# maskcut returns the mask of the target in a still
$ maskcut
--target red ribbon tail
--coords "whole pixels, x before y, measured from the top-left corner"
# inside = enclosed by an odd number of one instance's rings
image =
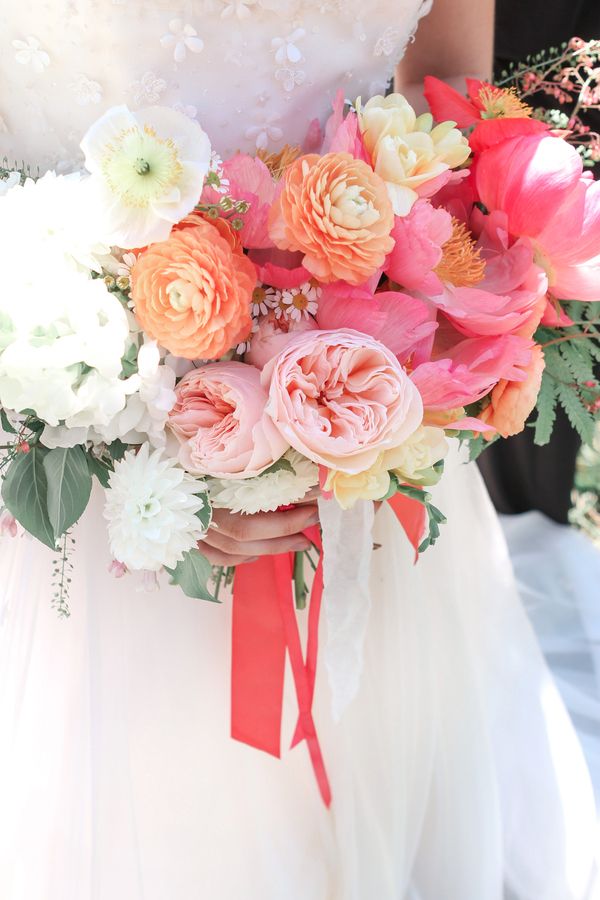
[[[388,501],[398,520],[405,532],[411,544],[415,551],[415,564],[419,555],[418,551],[423,535],[426,523],[426,513],[424,505],[418,501],[401,493],[395,493]]]
[[[323,555],[322,540],[319,527],[314,525],[303,533],[313,543],[319,554],[318,564],[315,573],[310,598],[308,617],[308,632],[306,656],[306,671],[309,685],[311,705],[314,697],[319,641],[319,625],[323,591]],[[293,748],[304,739],[303,729],[299,718],[292,741],[291,746]]]
[[[278,595],[282,591],[292,601],[291,579],[279,578],[271,557],[262,557],[254,563],[241,565],[236,568],[234,588],[232,634],[231,733],[235,739],[280,758],[280,743],[286,646],[286,636],[279,609]]]
[[[312,714],[312,704],[314,685],[310,684],[306,666],[303,657],[300,637],[294,605],[285,595],[279,593],[278,598],[282,620],[284,625],[288,650],[295,686],[299,710],[299,727],[306,742],[320,793],[326,808],[330,807],[332,798],[330,785]],[[275,568],[281,568],[284,564],[289,572],[289,565],[283,556],[274,557]]]

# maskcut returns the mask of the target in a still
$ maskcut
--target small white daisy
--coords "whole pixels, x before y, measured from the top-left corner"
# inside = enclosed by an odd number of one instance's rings
[[[276,307],[280,300],[281,294],[271,287],[265,286],[258,286],[253,290],[251,311],[253,317],[257,318],[261,315],[266,316],[268,312]]]
[[[321,289],[310,282],[308,282],[296,288],[283,291],[281,298],[275,312],[277,318],[287,318],[297,322],[315,315],[317,311]]]

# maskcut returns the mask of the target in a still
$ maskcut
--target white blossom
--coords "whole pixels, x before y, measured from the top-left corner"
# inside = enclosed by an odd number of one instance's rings
[[[189,24],[185,24],[181,19],[177,18],[169,21],[169,31],[162,36],[160,40],[161,45],[165,48],[173,48],[173,57],[176,62],[181,62],[186,59],[187,49],[194,53],[199,53],[203,50],[204,44],[203,40],[199,37],[195,28]]]
[[[173,568],[181,561],[185,553],[194,548],[204,533],[197,514],[207,501],[203,493],[205,485],[178,467],[174,460],[164,458],[160,451],[150,452],[149,444],[143,444],[138,454],[128,451],[110,476],[110,485],[106,493],[104,516],[107,522],[112,556],[130,570],[157,572],[163,567]]]
[[[318,484],[319,480],[317,465],[293,450],[289,450],[284,458],[291,466],[294,471],[282,467],[270,473],[264,473],[257,477],[239,480],[209,479],[208,484],[212,506],[228,509],[235,513],[254,514],[260,512],[272,512],[283,506],[294,504],[303,499],[310,489]]]

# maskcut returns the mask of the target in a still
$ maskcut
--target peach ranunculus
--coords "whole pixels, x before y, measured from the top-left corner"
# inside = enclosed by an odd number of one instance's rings
[[[285,453],[289,445],[264,412],[268,397],[266,389],[261,385],[260,372],[252,366],[234,361],[214,363],[192,370],[181,380],[176,389],[176,402],[169,415],[168,425],[180,443],[179,462],[189,472],[196,475],[208,475],[219,478],[238,479],[256,476],[268,468]]]
[[[281,433],[293,448],[318,464],[350,474],[361,473],[372,467],[382,452],[403,443],[420,425],[424,414],[420,394],[392,352],[377,340],[350,330],[299,333],[263,370],[263,384],[269,386],[268,413]]]
[[[233,244],[232,238],[223,236],[217,228],[199,218],[195,225],[174,231],[166,241],[150,245],[139,257],[131,271],[132,296],[136,316],[145,332],[176,356],[192,359],[217,359],[247,336],[251,329],[250,305],[256,278],[254,266]]]
[[[359,122],[365,147],[369,153],[375,170],[386,184],[396,215],[401,216],[407,215],[419,197],[430,197],[447,182],[451,175],[451,170],[465,162],[470,154],[468,141],[450,120],[434,126],[432,115],[426,113],[418,117],[410,104],[401,94],[392,94],[386,97],[374,96],[362,108],[357,101]]]
[[[299,157],[286,171],[282,180],[282,189],[271,210],[269,224],[271,237],[278,247],[285,250],[299,251],[304,254],[303,266],[322,282],[329,283],[339,280],[361,285],[378,270],[393,247],[393,240],[390,235],[394,222],[392,208],[383,182],[368,164],[343,152]]]
[[[538,344],[531,350],[531,360],[527,369],[527,374],[524,381],[508,381],[504,379],[500,380],[491,393],[490,404],[478,415],[481,421],[493,427],[504,438],[520,433],[523,429],[527,420],[535,405],[540,388],[545,362],[542,348]],[[491,431],[486,437],[490,438],[494,436]]]

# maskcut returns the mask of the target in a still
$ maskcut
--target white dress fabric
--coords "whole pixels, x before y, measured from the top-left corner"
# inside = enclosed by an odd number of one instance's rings
[[[50,606],[53,555],[27,538],[4,539],[0,547],[0,897],[4,900],[510,900],[588,900],[596,896],[595,815],[591,782],[576,735],[519,603],[504,540],[477,471],[453,456],[435,498],[450,520],[439,543],[413,567],[411,550],[388,508],[378,512],[363,670],[357,696],[336,723],[323,664],[318,672],[314,714],[335,799],[329,812],[321,802],[304,744],[277,760],[229,739],[231,601],[216,605],[192,600],[165,584],[157,593],[136,592],[134,580],[111,578],[99,491],[78,527],[70,620],[60,620]],[[113,103],[179,105],[199,119],[222,153],[301,140],[315,117],[322,121],[339,86],[350,96],[380,91],[426,6],[418,0],[387,2],[272,0],[61,0],[3,5],[0,17],[0,80],[2,84],[0,154],[40,166],[77,164],[77,137],[96,116]],[[285,700],[286,735],[291,739],[296,709],[289,677]]]

